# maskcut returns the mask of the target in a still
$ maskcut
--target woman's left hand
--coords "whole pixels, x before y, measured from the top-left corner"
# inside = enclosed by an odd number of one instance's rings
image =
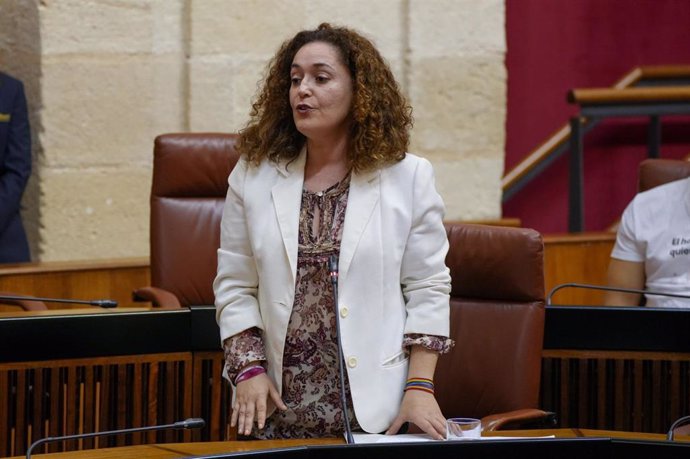
[[[442,440],[446,438],[446,420],[442,413],[436,400],[432,394],[417,390],[406,390],[398,415],[385,433],[388,435],[397,433],[404,422],[411,422],[421,429],[435,440]]]

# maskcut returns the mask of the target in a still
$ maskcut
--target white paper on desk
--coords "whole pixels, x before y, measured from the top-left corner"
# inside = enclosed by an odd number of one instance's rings
[[[373,434],[353,433],[354,444],[390,443],[424,442],[429,441],[445,441],[443,440],[434,440],[426,434],[407,434],[395,435]],[[464,439],[450,440],[462,442],[468,441],[503,440],[545,439],[548,438],[555,438],[555,434],[548,436],[523,437],[507,436],[495,436],[470,439]]]
[[[482,437],[478,440],[518,440],[539,439],[543,439],[556,438],[555,435],[548,435],[546,436],[490,436]]]
[[[388,443],[396,443],[419,442],[434,441],[432,438],[425,434],[407,434],[393,435],[377,434],[353,433],[354,444]]]

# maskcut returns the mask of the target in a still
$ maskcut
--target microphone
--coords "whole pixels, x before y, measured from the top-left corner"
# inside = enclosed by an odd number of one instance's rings
[[[113,435],[129,433],[136,433],[148,431],[167,430],[174,429],[178,430],[185,429],[195,429],[202,428],[206,425],[204,419],[198,418],[189,418],[172,424],[143,427],[123,429],[82,434],[67,435],[63,436],[42,438],[32,443],[26,453],[26,459],[31,459],[31,454],[33,449],[41,444],[58,441],[63,441]]]
[[[667,440],[670,441],[674,441],[674,437],[675,433],[674,431],[676,428],[689,423],[690,421],[690,416],[684,416],[673,422],[667,433]]]
[[[43,302],[58,303],[79,304],[83,304],[101,307],[102,308],[114,308],[118,305],[117,301],[108,299],[90,300],[64,299],[39,297],[19,295],[0,295],[0,301],[8,301],[21,306],[27,302]],[[34,307],[29,309],[35,309]]]
[[[345,382],[344,359],[339,317],[338,304],[338,255],[330,255],[328,260],[329,276],[331,282],[334,302],[334,308],[336,324],[338,351],[339,374],[340,380],[340,397],[343,410],[343,416],[346,440],[347,444],[354,444],[354,439],[352,435],[351,426],[347,406],[347,400],[345,390]]]
[[[690,299],[690,295],[655,291],[649,290],[604,286],[588,284],[574,283],[565,283],[555,286],[549,293],[546,299],[546,305],[550,307],[552,297],[556,292],[564,288],[574,288],[589,289],[607,291],[648,295],[655,295],[679,298]]]

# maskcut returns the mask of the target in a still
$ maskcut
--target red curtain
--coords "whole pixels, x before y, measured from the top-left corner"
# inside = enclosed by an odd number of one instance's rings
[[[506,149],[506,172],[564,124],[575,112],[574,107],[566,103],[568,89],[610,86],[636,66],[690,64],[690,40],[687,34],[690,23],[690,1],[682,0],[506,0],[508,95]],[[636,191],[638,163],[647,156],[646,138],[647,118],[607,120],[585,136],[585,221],[587,230],[601,230],[615,222]],[[504,217],[519,217],[525,227],[532,227],[542,232],[567,232],[568,171],[566,154],[503,206]],[[663,117],[661,156],[669,158],[679,158],[690,154],[690,117]]]

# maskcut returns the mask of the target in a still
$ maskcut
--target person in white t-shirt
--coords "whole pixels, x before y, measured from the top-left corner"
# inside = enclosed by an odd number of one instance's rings
[[[642,289],[667,293],[690,295],[690,177],[662,185],[638,194],[625,210],[619,227],[616,242],[612,251],[608,272],[608,285],[615,287]],[[667,297],[656,295],[646,295],[646,306],[679,308],[690,307],[690,299]],[[605,304],[611,306],[635,306],[640,304],[640,294],[608,292],[605,299]]]

